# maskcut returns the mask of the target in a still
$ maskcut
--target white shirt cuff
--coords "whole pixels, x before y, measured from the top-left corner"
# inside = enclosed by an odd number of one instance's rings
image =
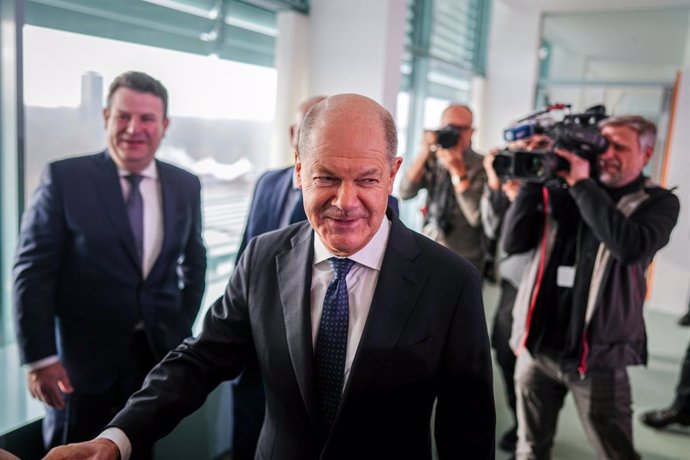
[[[116,444],[120,452],[120,460],[129,460],[131,453],[132,448],[131,443],[129,439],[125,433],[120,429],[115,427],[106,428],[98,437],[108,439]]]
[[[59,358],[56,354],[51,356],[47,357],[24,365],[25,369],[30,372],[38,370],[49,366],[59,362]]]

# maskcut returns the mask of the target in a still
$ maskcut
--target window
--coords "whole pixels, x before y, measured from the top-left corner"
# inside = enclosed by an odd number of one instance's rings
[[[17,220],[26,196],[34,191],[45,163],[61,157],[96,152],[106,146],[101,112],[109,82],[125,70],[142,70],[160,79],[169,90],[171,125],[157,156],[198,173],[203,185],[204,236],[209,254],[206,305],[216,298],[226,284],[241,234],[255,174],[266,167],[275,104],[276,72],[273,66],[275,40],[277,35],[276,12],[287,8],[307,12],[308,0],[1,0],[0,5],[0,45],[3,51],[0,71],[0,183],[3,214],[0,220],[2,290],[0,305],[0,393],[6,403],[0,413],[0,435],[43,415],[42,406],[32,399],[24,388],[24,372],[20,372],[12,325],[11,302],[12,261],[16,244]]]
[[[157,154],[159,158],[195,172],[202,179],[203,193],[204,236],[208,252],[206,305],[221,294],[234,262],[256,173],[267,167],[270,136],[275,108],[276,73],[273,67],[275,39],[277,35],[276,11],[287,8],[306,11],[306,0],[117,0],[26,0],[24,68],[32,71],[24,73],[26,104],[26,146],[24,192],[29,197],[38,183],[40,172],[46,163],[60,157],[100,151],[106,146],[101,112],[108,85],[117,74],[129,70],[144,71],[161,80],[170,93],[170,127]]]
[[[100,151],[105,147],[102,113],[107,85],[120,73],[127,70],[144,71],[161,80],[168,90],[170,97],[169,116],[171,120],[170,127],[157,153],[158,158],[178,165],[199,175],[203,188],[204,234],[208,252],[208,275],[207,303],[220,295],[229,275],[240,240],[255,173],[267,167],[270,135],[275,108],[276,73],[274,69],[210,57],[27,25],[24,31],[25,65],[33,71],[25,73],[26,115],[26,156],[25,193],[29,197],[37,185],[45,163],[61,157]]]

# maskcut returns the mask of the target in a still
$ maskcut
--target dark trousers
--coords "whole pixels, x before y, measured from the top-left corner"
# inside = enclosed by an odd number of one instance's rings
[[[673,406],[685,413],[690,414],[690,343],[689,343],[684,356],[682,363],[680,377],[676,389],[676,395]]]
[[[512,309],[517,293],[517,289],[507,281],[501,279],[501,287],[499,301],[494,317],[491,339],[491,344],[495,351],[496,360],[500,368],[505,386],[507,399],[509,405],[512,411],[515,426],[517,424],[516,411],[516,400],[514,376],[516,358],[509,344],[512,328]]]
[[[582,380],[576,371],[569,371],[543,355],[532,357],[527,350],[523,349],[517,359],[515,376],[518,419],[518,443],[515,458],[522,460],[549,459],[556,432],[558,415],[568,392],[572,394],[584,430],[599,459],[614,460],[640,459],[633,446],[631,392],[626,368],[606,369],[590,369]]]
[[[140,388],[146,375],[156,363],[147,341],[144,331],[137,331],[133,336],[130,348],[127,352],[129,358],[128,365],[108,389],[96,394],[80,392],[76,388],[74,393],[66,395],[66,407],[62,411],[46,406],[46,415],[43,420],[43,430],[44,444],[47,450],[60,445],[90,440],[97,436],[107,425],[118,411],[123,408],[129,397]],[[152,446],[135,446],[132,452],[132,460],[152,459]]]
[[[265,392],[258,366],[253,364],[246,368],[237,382],[232,386],[233,392],[233,429],[232,460],[253,460],[255,455],[258,440],[264,418],[265,406]]]

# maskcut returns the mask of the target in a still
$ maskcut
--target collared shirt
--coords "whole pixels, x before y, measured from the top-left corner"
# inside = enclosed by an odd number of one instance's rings
[[[156,260],[160,253],[162,246],[164,233],[163,228],[162,195],[160,182],[155,160],[151,162],[144,170],[139,173],[143,178],[139,185],[143,200],[144,216],[143,255],[142,266],[144,279],[148,276]],[[118,172],[122,189],[123,197],[126,203],[130,191],[131,183],[125,177],[132,173],[126,170],[118,168]]]
[[[347,382],[354,356],[360,341],[373,298],[385,252],[390,230],[390,221],[385,217],[378,230],[370,241],[362,249],[347,257],[355,262],[353,266],[346,277],[348,289],[349,312],[348,335],[345,369],[345,382]],[[317,235],[314,239],[314,256],[311,289],[311,312],[312,338],[315,349],[325,296],[329,284],[333,278],[333,274],[328,259],[334,256]]]
[[[355,263],[346,277],[348,288],[349,314],[348,341],[346,354],[345,377],[345,382],[347,382],[355,352],[358,346],[368,316],[383,260],[391,226],[390,221],[384,217],[379,229],[371,240],[359,251],[348,257]],[[317,235],[314,239],[314,254],[311,290],[311,306],[312,338],[314,345],[317,338],[323,304],[327,288],[333,276],[328,259],[334,256]],[[98,437],[109,439],[117,445],[121,456],[121,460],[129,460],[131,453],[131,443],[125,433],[120,428],[112,427],[103,431]]]

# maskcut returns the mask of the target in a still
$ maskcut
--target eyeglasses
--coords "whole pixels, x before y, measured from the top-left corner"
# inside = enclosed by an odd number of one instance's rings
[[[450,124],[447,126],[451,126],[461,132],[466,132],[472,129],[472,126],[470,125],[460,125]]]

